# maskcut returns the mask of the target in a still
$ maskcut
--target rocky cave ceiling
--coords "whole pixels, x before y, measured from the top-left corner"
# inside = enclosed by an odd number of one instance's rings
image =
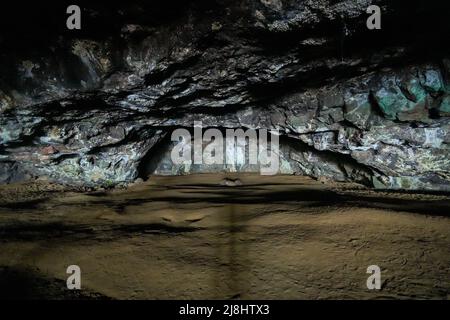
[[[11,13],[20,11],[20,7],[2,11],[0,45],[0,182],[5,183],[45,176],[58,182],[78,185],[107,186],[128,183],[153,172],[171,174],[220,170],[224,168],[179,167],[168,164],[167,154],[171,144],[170,133],[176,128],[191,128],[194,120],[201,120],[207,128],[263,128],[281,130],[281,173],[299,174],[345,181],[355,181],[372,187],[397,189],[450,190],[450,96],[449,11],[443,1],[372,1],[304,0],[184,1],[130,1],[119,3],[82,4],[82,30],[76,31],[65,29],[65,3],[35,5],[18,19]],[[367,8],[371,3],[382,7],[382,29],[374,31],[366,28]],[[236,170],[252,170],[245,166]]]

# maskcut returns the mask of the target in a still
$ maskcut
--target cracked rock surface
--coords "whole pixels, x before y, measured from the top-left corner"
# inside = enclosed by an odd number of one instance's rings
[[[0,62],[2,70],[0,78],[0,182],[5,183],[45,176],[60,183],[98,187],[128,183],[152,173],[171,174],[222,171],[255,171],[252,166],[215,167],[201,166],[176,166],[170,162],[171,134],[175,128],[192,128],[194,121],[202,121],[204,128],[278,129],[280,133],[280,173],[305,175],[342,181],[354,181],[376,188],[450,191],[449,129],[450,103],[450,67],[448,11],[445,5],[420,1],[393,4],[389,1],[334,1],[246,0],[242,1],[157,1],[150,4],[140,1],[108,5],[94,4],[83,6],[81,31],[68,31],[60,20],[48,19],[31,30],[2,29]],[[371,3],[382,7],[382,30],[371,31],[366,28],[367,8]],[[46,8],[35,8],[41,18],[64,15],[64,3]]]

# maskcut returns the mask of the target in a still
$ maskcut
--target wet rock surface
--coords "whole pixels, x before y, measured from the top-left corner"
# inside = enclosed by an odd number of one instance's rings
[[[178,167],[170,163],[171,133],[175,128],[192,128],[193,122],[200,119],[207,128],[277,129],[280,133],[281,172],[344,181],[353,181],[378,188],[397,189],[450,190],[449,130],[450,56],[446,40],[449,34],[448,17],[444,4],[413,1],[406,6],[385,1],[190,1],[179,4],[172,1],[148,3],[133,0],[131,4],[87,5],[83,13],[83,31],[71,33],[50,20],[30,33],[5,33],[1,43],[5,48],[0,58],[3,70],[0,82],[0,182],[7,183],[41,176],[63,183],[96,187],[106,187],[129,183],[153,172],[169,174],[231,170],[254,171],[252,167],[236,168]],[[366,29],[367,6],[377,3],[383,10],[383,28],[379,32]],[[62,8],[61,4],[43,14],[51,15]],[[41,39],[31,40],[39,31]]]

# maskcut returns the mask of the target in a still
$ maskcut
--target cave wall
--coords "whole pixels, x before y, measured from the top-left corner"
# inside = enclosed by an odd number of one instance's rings
[[[203,167],[181,168],[170,164],[171,132],[177,128],[192,128],[194,121],[201,120],[206,128],[278,129],[281,136],[281,173],[294,173],[345,181],[354,181],[379,188],[435,190],[450,191],[449,129],[450,103],[450,67],[448,9],[444,3],[373,1],[334,1],[248,0],[244,1],[170,1],[82,4],[82,31],[65,30],[64,4],[34,8],[26,20],[31,29],[4,28],[0,40],[2,73],[0,77],[0,182],[7,183],[43,176],[62,183],[93,186],[112,186],[131,182],[152,172],[170,174],[217,171],[257,171],[250,167]],[[367,8],[371,3],[382,7],[382,30],[366,29]],[[4,17],[2,25],[12,24],[13,18]]]

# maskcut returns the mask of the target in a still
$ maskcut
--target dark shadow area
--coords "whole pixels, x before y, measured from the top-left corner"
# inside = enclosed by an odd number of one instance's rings
[[[0,266],[0,300],[111,300],[111,299],[99,293],[90,292],[84,289],[82,290],[69,290],[63,280],[48,278],[39,272],[34,270],[6,267]]]
[[[127,237],[133,234],[170,234],[174,235],[189,232],[193,232],[202,230],[202,228],[186,226],[181,226],[159,223],[122,224],[110,226],[110,225],[91,226],[78,224],[48,223],[43,223],[37,224],[27,223],[17,225],[3,226],[0,231],[0,238],[4,241],[18,240],[21,241],[34,241],[48,239],[73,239],[80,240],[98,237],[100,239],[106,239]]]
[[[450,216],[450,201],[439,199],[416,199],[412,198],[404,199],[392,196],[399,194],[411,194],[418,198],[422,195],[430,195],[447,196],[447,193],[437,192],[429,192],[373,191],[369,194],[362,192],[341,192],[329,190],[305,189],[300,183],[296,189],[294,184],[289,184],[290,190],[270,191],[272,184],[229,187],[206,185],[187,185],[165,186],[157,192],[175,190],[178,194],[171,196],[154,194],[149,190],[148,196],[140,194],[139,197],[133,197],[122,199],[111,199],[111,194],[103,193],[90,194],[95,200],[92,205],[103,205],[113,209],[121,215],[127,206],[143,205],[157,201],[172,203],[176,205],[202,203],[208,203],[216,205],[222,205],[271,204],[296,203],[299,208],[312,207],[325,207],[332,206],[344,208],[349,207],[355,207],[381,209],[447,217]],[[80,204],[65,203],[65,205],[71,206]],[[273,184],[278,187],[283,184]],[[109,199],[102,199],[102,197],[109,197]]]

